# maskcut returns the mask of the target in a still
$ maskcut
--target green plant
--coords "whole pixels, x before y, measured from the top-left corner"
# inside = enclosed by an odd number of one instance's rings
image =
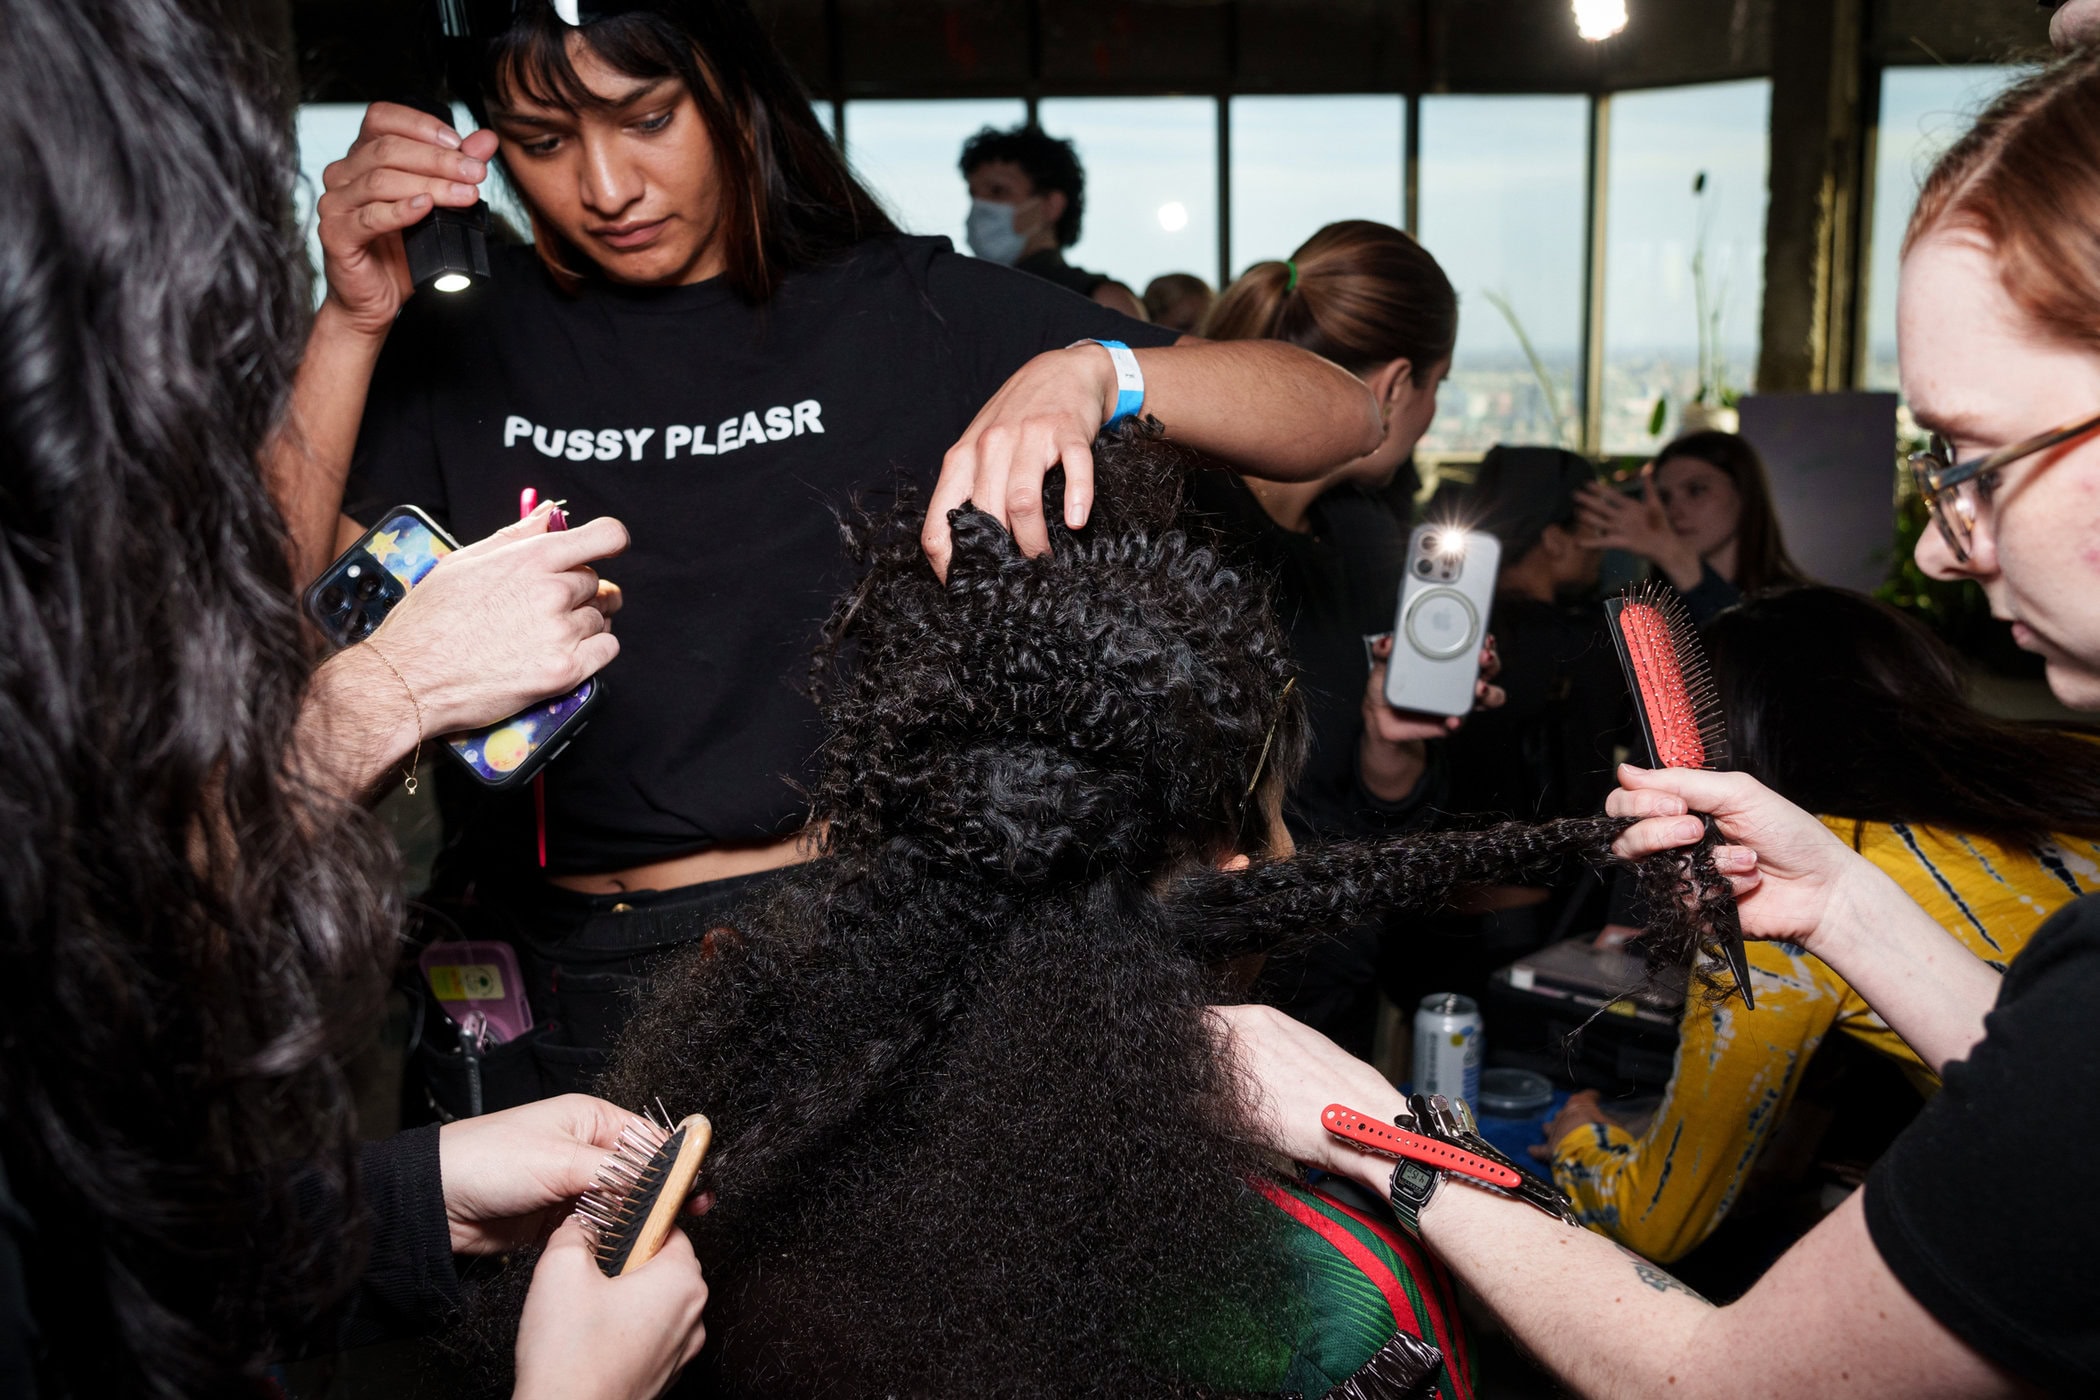
[[[1564,411],[1558,389],[1508,297],[1500,292],[1484,289],[1482,295],[1502,316],[1517,339],[1538,384],[1553,423],[1557,442],[1564,450],[1579,451],[1580,445],[1568,416]]]

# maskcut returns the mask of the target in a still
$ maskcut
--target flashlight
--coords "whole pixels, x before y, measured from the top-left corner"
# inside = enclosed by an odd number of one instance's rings
[[[417,287],[429,286],[438,292],[455,293],[466,289],[475,280],[491,277],[487,240],[490,219],[488,204],[479,200],[470,209],[437,208],[402,234],[412,280]]]

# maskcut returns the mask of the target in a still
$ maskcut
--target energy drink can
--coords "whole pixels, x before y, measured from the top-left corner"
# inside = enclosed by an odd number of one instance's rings
[[[1423,998],[1414,1020],[1412,1076],[1416,1093],[1439,1094],[1475,1105],[1479,1095],[1483,1042],[1483,1023],[1476,1003],[1469,997],[1452,993],[1437,993]]]

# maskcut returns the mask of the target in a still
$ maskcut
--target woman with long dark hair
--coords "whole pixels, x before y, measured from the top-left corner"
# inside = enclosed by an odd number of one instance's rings
[[[349,656],[315,673],[298,613],[284,525],[265,494],[256,459],[283,405],[306,303],[285,208],[291,165],[285,121],[207,21],[174,0],[0,2],[0,491],[0,869],[0,1385],[11,1395],[263,1396],[271,1358],[433,1323],[458,1296],[452,1253],[486,1253],[536,1235],[632,1116],[594,1100],[572,1099],[358,1149],[343,1057],[373,1029],[400,922],[394,863],[374,822],[334,794],[409,752],[408,736],[358,714],[379,683]],[[573,1226],[555,1234],[521,1359],[521,1386],[569,1394],[581,1375],[620,1394],[651,1394],[697,1346],[703,1286],[688,1252],[629,1289],[595,1274]],[[546,545],[521,533],[484,549],[431,595],[531,640],[562,629],[504,604],[503,588],[547,586]],[[382,627],[402,654],[463,639],[431,623],[427,597]],[[580,1339],[616,1316],[649,1318],[648,1342],[615,1359],[588,1354]],[[516,681],[481,681],[442,702],[472,716]]]
[[[1593,547],[1627,550],[1647,561],[1682,594],[1695,621],[1703,622],[1751,591],[1807,581],[1786,550],[1766,470],[1755,448],[1740,435],[1714,429],[1688,433],[1668,443],[1642,471],[1640,496],[1634,499],[1598,482],[1585,492],[1580,523]]]
[[[708,1114],[717,1129],[706,1177],[717,1204],[693,1229],[717,1293],[701,1381],[710,1395],[1114,1395],[1269,1393],[1467,1396],[1474,1382],[1450,1292],[1372,1200],[1324,1194],[1262,1156],[1263,1131],[1212,1048],[1207,1004],[1231,994],[1234,961],[1399,907],[1433,907],[1454,885],[1515,878],[1607,844],[1619,825],[1603,818],[1292,850],[1279,805],[1305,749],[1305,717],[1286,643],[1259,587],[1176,516],[1181,454],[1133,430],[1097,446],[1102,493],[1086,529],[1055,528],[1049,556],[1028,558],[989,515],[960,511],[945,586],[919,552],[916,513],[896,511],[853,532],[864,581],[836,607],[823,683],[827,735],[814,799],[828,849],[674,960],[618,1050],[607,1092]],[[1681,878],[1674,857],[1641,870],[1667,886]]]
[[[479,841],[457,869],[500,934],[522,942],[539,1030],[496,1051],[550,1090],[587,1082],[651,958],[769,872],[808,857],[801,795],[817,733],[814,710],[792,685],[827,602],[846,581],[827,547],[836,507],[914,472],[928,491],[927,547],[942,559],[948,510],[971,498],[1010,521],[1025,549],[1045,547],[1039,484],[1053,462],[1071,474],[1073,521],[1086,516],[1089,443],[1104,422],[1141,404],[1180,438],[1255,470],[1300,475],[1369,444],[1376,418],[1360,383],[1293,348],[1189,345],[1020,273],[955,254],[942,240],[903,238],[852,174],[744,0],[482,0],[444,7],[454,88],[487,128],[462,138],[435,117],[376,104],[349,155],[328,168],[318,211],[328,290],[309,340],[275,474],[309,569],[355,521],[407,500],[462,533],[482,534],[511,519],[522,487],[630,522],[635,541],[621,563],[623,656],[594,720],[544,778],[544,862],[534,865],[533,796],[494,801],[469,824]],[[454,296],[411,293],[400,231],[439,207],[471,206],[495,163],[527,208],[535,246],[493,249],[494,279]]]
[[[1892,879],[1978,958],[2003,971],[2057,907],[2100,888],[2100,742],[2056,729],[2001,720],[1970,704],[1957,656],[1920,623],[1866,597],[1830,588],[1804,587],[1758,595],[1716,617],[1703,630],[1728,723],[1732,764],[1811,812]],[[1546,1130],[1558,1182],[1594,1226],[1652,1259],[1668,1263],[1692,1249],[1726,1218],[1761,1147],[1783,1116],[1818,1045],[1834,1030],[1897,1062],[1929,1093],[1938,1080],[1840,976],[1815,957],[1773,943],[1747,948],[1757,1007],[1687,1005],[1670,1089],[1644,1135],[1628,1133],[1587,1093],[1575,1095]]]

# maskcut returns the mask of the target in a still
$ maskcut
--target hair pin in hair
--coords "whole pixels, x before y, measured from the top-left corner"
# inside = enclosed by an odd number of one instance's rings
[[[1727,736],[1716,684],[1695,627],[1676,591],[1650,582],[1604,603],[1611,633],[1628,682],[1650,766],[1718,770],[1727,767]],[[1727,964],[1747,1010],[1755,1008],[1739,921],[1731,899],[1723,916],[1717,909],[1716,949]],[[1719,839],[1711,817],[1704,817],[1707,829],[1699,851],[1708,851]]]
[[[1257,788],[1273,745],[1275,734],[1287,710],[1287,700],[1295,684],[1295,676],[1289,678],[1279,696],[1278,714],[1265,735],[1264,742],[1247,789],[1247,796],[1251,797]]]
[[[645,1264],[663,1246],[693,1188],[711,1140],[711,1123],[703,1115],[691,1115],[674,1124],[658,1099],[647,1116],[629,1124],[576,1206],[576,1213],[593,1240],[593,1252],[603,1273],[615,1278]]]

